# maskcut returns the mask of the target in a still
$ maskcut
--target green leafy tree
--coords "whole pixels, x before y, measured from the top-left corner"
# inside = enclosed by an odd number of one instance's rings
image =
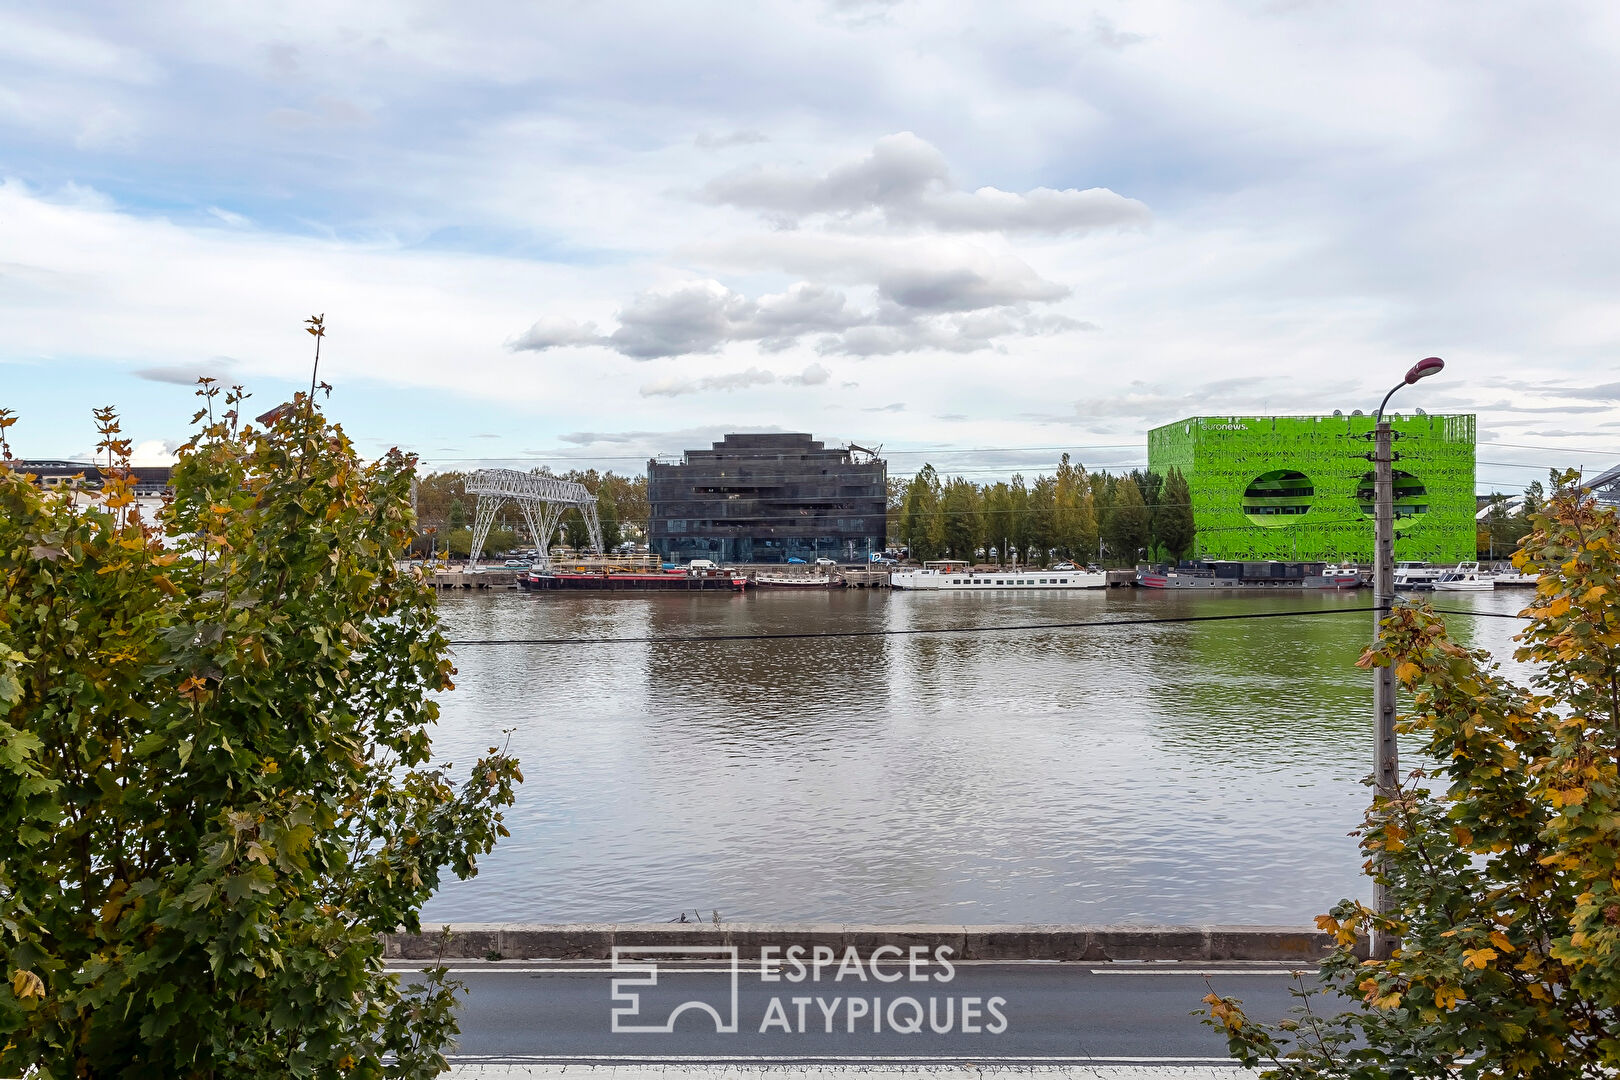
[[[1054,496],[1054,544],[1064,557],[1083,561],[1091,558],[1096,549],[1097,529],[1087,475],[1083,465],[1071,464],[1069,453],[1064,453],[1055,477]]]
[[[1525,490],[1520,510],[1520,517],[1528,528],[1531,518],[1542,512],[1546,496],[1546,490],[1540,481],[1532,481]]]
[[[48,1077],[426,1077],[441,1071],[455,1029],[453,991],[442,969],[410,989],[384,970],[380,932],[419,929],[419,911],[448,870],[467,878],[504,831],[500,814],[520,777],[516,761],[494,748],[460,782],[430,761],[429,729],[453,672],[429,584],[394,561],[412,535],[412,460],[396,451],[368,464],[303,394],[266,430],[238,426],[241,393],[228,393],[216,418],[216,389],[205,383],[200,433],[178,453],[171,502],[150,522],[137,514],[117,421],[110,409],[97,412],[110,480],[93,501],[39,488],[0,462],[0,943],[7,971],[0,989],[0,1074]]]
[[[623,539],[617,507],[611,498],[599,498],[598,507],[599,523],[605,548],[610,551],[619,545]]]
[[[1027,541],[1031,550],[1026,556],[1026,562],[1044,567],[1050,560],[1050,551],[1057,543],[1055,494],[1056,488],[1054,478],[1043,475],[1037,477],[1029,492]]]
[[[973,560],[982,541],[983,519],[980,491],[971,481],[958,477],[945,483],[942,507],[944,548],[952,558]]]
[[[1008,548],[1011,542],[1013,504],[1009,486],[1005,481],[986,486],[983,498],[987,544],[996,549],[995,557],[998,564],[1005,565],[1008,558]]]
[[[1156,511],[1162,502],[1162,490],[1164,478],[1161,474],[1150,470],[1132,470],[1128,475],[1131,480],[1135,482],[1145,503],[1151,511]]]
[[[1011,549],[1010,555],[1015,553],[1018,563],[1030,563],[1031,532],[1030,511],[1030,493],[1022,474],[1015,474],[1008,483],[1008,522],[1006,529],[1008,544]]]
[[[1155,518],[1157,544],[1161,546],[1167,558],[1178,561],[1192,550],[1195,538],[1195,525],[1189,484],[1179,469],[1172,467],[1167,473],[1161,490],[1160,503]]]
[[[492,527],[487,534],[480,556],[481,560],[487,556],[505,553],[518,547],[520,537],[518,532],[509,528]],[[447,550],[452,557],[467,559],[470,555],[473,534],[471,529],[464,528],[448,532],[441,540],[441,547]],[[522,538],[526,542],[529,536],[525,533]]]
[[[1133,565],[1151,543],[1150,512],[1134,479],[1127,476],[1119,479],[1115,485],[1108,516],[1104,528],[1109,560],[1116,565]]]
[[[892,546],[904,543],[901,523],[903,509],[909,485],[903,478],[891,475],[886,478],[886,540]]]
[[[577,551],[585,551],[590,545],[589,533],[583,516],[578,510],[569,510],[563,517],[563,539],[567,546]]]
[[[1400,731],[1424,762],[1394,796],[1375,799],[1361,833],[1361,847],[1391,900],[1386,914],[1347,899],[1317,921],[1338,943],[1323,967],[1323,984],[1281,1025],[1255,1024],[1230,997],[1206,997],[1208,1021],[1225,1030],[1233,1056],[1276,1077],[1486,1077],[1564,1078],[1613,1076],[1620,1067],[1620,693],[1620,519],[1578,489],[1569,473],[1530,519],[1534,530],[1513,562],[1541,575],[1515,658],[1536,672],[1530,689],[1508,681],[1486,653],[1457,644],[1431,610],[1401,606],[1384,622],[1384,642],[1361,658],[1362,666],[1390,666],[1412,702]],[[1375,928],[1399,943],[1389,958],[1360,961],[1355,941]]]
[[[944,519],[941,513],[942,489],[937,474],[931,465],[925,464],[913,478],[908,487],[901,514],[901,536],[904,543],[909,547],[913,558],[920,560],[934,559],[944,552],[945,544]]]
[[[1117,479],[1107,474],[1099,472],[1091,474],[1089,478],[1092,495],[1093,511],[1098,526],[1098,549],[1099,561],[1106,565],[1111,552],[1109,534]]]

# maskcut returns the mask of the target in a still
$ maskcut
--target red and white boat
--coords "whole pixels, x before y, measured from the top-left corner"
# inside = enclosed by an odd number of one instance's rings
[[[748,587],[749,580],[740,573],[729,569],[711,570],[684,570],[678,569],[664,572],[575,570],[519,575],[519,586],[527,590],[656,591],[742,591]]]

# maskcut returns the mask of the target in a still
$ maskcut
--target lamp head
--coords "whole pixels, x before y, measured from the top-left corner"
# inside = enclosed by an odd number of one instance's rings
[[[1440,372],[1444,367],[1444,361],[1437,357],[1428,357],[1415,364],[1405,375],[1404,381],[1406,385],[1414,384],[1421,379]]]

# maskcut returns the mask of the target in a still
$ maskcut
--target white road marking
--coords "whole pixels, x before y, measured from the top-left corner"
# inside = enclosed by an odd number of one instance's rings
[[[1090,974],[1116,976],[1179,976],[1183,977],[1276,976],[1290,976],[1304,972],[1308,973],[1311,969],[1307,968],[1272,969],[1200,969],[1174,970],[1131,968],[1090,968]]]
[[[1083,970],[1092,975],[1119,976],[1233,977],[1238,976],[1291,976],[1301,972],[1311,974],[1312,968],[1175,968],[1125,966],[1121,967],[1088,967]],[[571,968],[542,966],[530,967],[509,966],[494,963],[477,967],[452,967],[448,968],[450,975],[515,974],[602,975],[625,976],[626,970],[606,967]],[[695,968],[659,965],[659,974],[731,974],[730,968]],[[424,966],[389,966],[386,970],[399,973],[410,973],[424,970]],[[740,975],[747,976],[757,974],[757,970],[746,966],[738,970]]]
[[[451,1075],[456,1080],[513,1080],[524,1077],[579,1079],[582,1075],[600,1080],[842,1080],[852,1077],[888,1080],[958,1080],[981,1077],[1026,1078],[1030,1075],[1081,1080],[1230,1080],[1245,1076],[1232,1061],[1200,1062],[1151,1059],[1149,1063],[1098,1062],[1094,1060],[997,1062],[960,1056],[937,1062],[920,1061],[835,1063],[803,1060],[744,1062],[709,1061],[699,1062],[656,1061],[652,1062],[548,1062],[452,1064]]]
[[[615,969],[603,967],[580,968],[528,967],[511,967],[492,964],[486,967],[448,968],[451,975],[484,974],[538,973],[543,974],[603,974],[621,977],[627,977],[638,973],[623,969]],[[659,974],[731,974],[731,968],[707,968],[701,969],[674,967],[659,965]],[[386,970],[397,972],[417,972],[425,969],[421,967],[390,967]],[[749,969],[739,969],[740,974],[749,974]]]
[[[527,1063],[561,1062],[692,1063],[781,1063],[812,1062],[836,1064],[943,1062],[957,1063],[982,1061],[986,1064],[1002,1062],[1074,1064],[1079,1065],[1101,1062],[1132,1064],[1237,1064],[1229,1058],[1215,1057],[1106,1056],[1084,1057],[1077,1056],[987,1055],[964,1053],[952,1055],[862,1055],[834,1056],[808,1053],[796,1055],[685,1055],[567,1054],[446,1055],[449,1062]]]

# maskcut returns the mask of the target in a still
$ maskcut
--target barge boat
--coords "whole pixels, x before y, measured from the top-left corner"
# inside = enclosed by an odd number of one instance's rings
[[[667,572],[558,571],[547,573],[535,572],[519,576],[518,583],[524,590],[664,591],[743,591],[750,583],[742,574],[729,570],[707,571],[678,570]]]
[[[1216,590],[1351,589],[1361,586],[1360,572],[1352,567],[1331,567],[1319,562],[1296,562],[1264,561],[1254,562],[1205,560],[1172,567],[1149,567],[1137,571],[1137,585],[1148,588]]]
[[[1008,589],[1031,590],[1065,590],[1103,588],[1107,585],[1107,573],[1085,570],[1044,570],[1035,568],[989,571],[977,571],[969,569],[938,569],[926,566],[922,569],[892,572],[889,583],[896,589],[961,592]]]

